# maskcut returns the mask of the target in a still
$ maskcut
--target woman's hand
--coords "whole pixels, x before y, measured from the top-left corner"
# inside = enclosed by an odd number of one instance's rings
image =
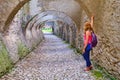
[[[91,16],[91,20],[94,20],[94,16]]]
[[[82,51],[83,55],[85,53],[85,49],[83,49]]]
[[[95,16],[91,16],[91,22],[90,20],[91,24],[91,26],[93,29],[94,17]]]

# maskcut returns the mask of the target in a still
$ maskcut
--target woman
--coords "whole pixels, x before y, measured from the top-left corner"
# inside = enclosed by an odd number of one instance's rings
[[[92,15],[91,19],[91,22],[86,22],[84,26],[84,43],[83,52],[83,56],[86,62],[86,68],[83,70],[88,71],[92,69],[92,65],[90,59],[90,52],[92,49],[92,44],[91,46],[92,39],[93,25],[93,21],[94,17]]]

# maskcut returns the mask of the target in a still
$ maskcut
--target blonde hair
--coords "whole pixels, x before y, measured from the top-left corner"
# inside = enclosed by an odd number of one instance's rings
[[[93,29],[90,22],[85,22],[84,29],[84,33],[88,30],[93,31]]]

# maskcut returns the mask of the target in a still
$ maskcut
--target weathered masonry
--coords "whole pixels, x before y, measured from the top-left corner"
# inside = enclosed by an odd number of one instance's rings
[[[54,28],[54,34],[58,35],[62,38],[68,42],[73,46],[79,49],[81,49],[83,41],[82,37],[83,31],[83,25],[85,21],[89,20],[90,16],[93,15],[95,16],[94,27],[95,33],[97,34],[99,42],[97,46],[93,51],[92,57],[95,62],[106,69],[112,74],[116,76],[116,77],[120,79],[120,49],[120,0],[68,0],[35,0],[38,4],[35,6],[38,8],[38,12],[33,11],[34,15],[30,15],[31,9],[30,4],[31,4],[30,0],[0,0],[0,73],[6,71],[6,69],[11,67],[12,63],[16,63],[19,59],[26,55],[26,54],[37,46],[44,38],[42,31],[40,30],[44,24],[45,22],[49,21],[54,23],[53,30]],[[46,19],[45,20],[46,17],[50,17]]]

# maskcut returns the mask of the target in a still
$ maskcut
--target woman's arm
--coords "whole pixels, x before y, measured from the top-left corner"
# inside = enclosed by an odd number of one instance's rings
[[[93,29],[94,17],[95,16],[91,16],[91,22],[90,20],[91,24],[91,26]]]

